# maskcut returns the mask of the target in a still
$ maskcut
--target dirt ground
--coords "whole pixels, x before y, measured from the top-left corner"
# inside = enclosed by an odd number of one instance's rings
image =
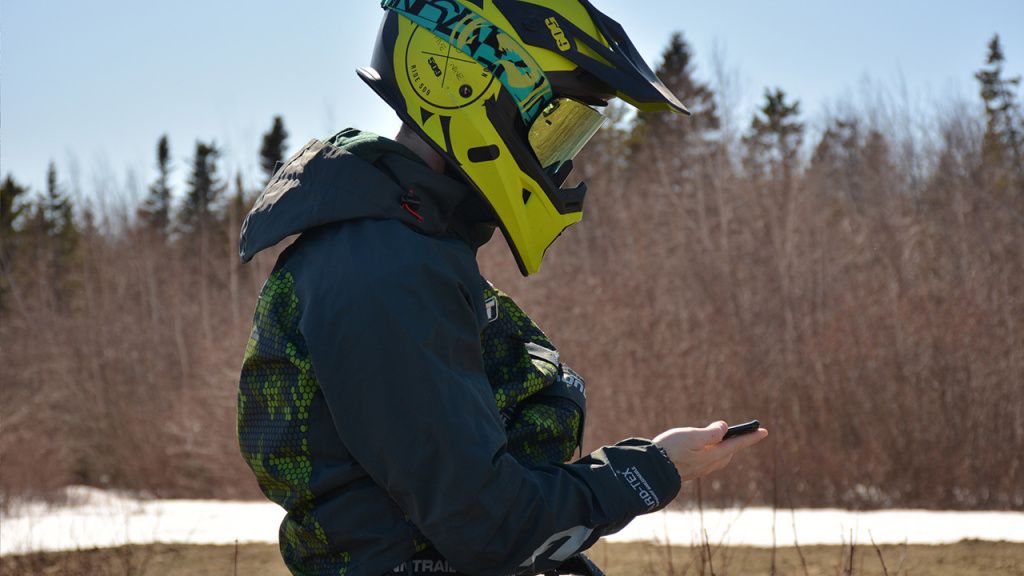
[[[229,576],[246,575],[289,576],[274,545],[198,546],[157,544],[75,552],[0,557],[0,575],[137,576]],[[1024,576],[1024,544],[963,541],[954,545],[931,546],[882,546],[877,550],[870,545],[853,547],[845,546],[813,546],[778,549],[775,554],[775,573],[781,576],[853,575]],[[693,575],[742,575],[771,573],[772,550],[741,547],[712,547],[710,557],[698,547],[667,547],[641,543],[608,544],[601,542],[589,554],[610,576]]]

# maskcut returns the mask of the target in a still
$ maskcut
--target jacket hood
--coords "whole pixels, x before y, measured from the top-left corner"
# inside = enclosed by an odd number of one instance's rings
[[[460,180],[435,172],[405,146],[374,134],[349,128],[341,131],[326,141],[311,140],[276,172],[243,222],[240,241],[240,256],[246,263],[262,250],[275,245],[288,237],[322,225],[363,218],[400,220],[426,234],[439,235],[454,233],[476,247],[488,240],[494,228],[465,222],[464,213],[479,211],[466,208],[478,203],[465,201],[475,196],[467,185]],[[477,214],[471,221],[490,220]]]

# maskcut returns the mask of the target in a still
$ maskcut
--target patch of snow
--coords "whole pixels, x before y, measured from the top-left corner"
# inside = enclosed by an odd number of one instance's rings
[[[709,544],[742,545],[771,548],[773,539],[778,546],[808,545],[869,544],[873,539],[876,544],[945,544],[967,539],[998,541],[1024,542],[1024,512],[903,510],[855,511],[836,509],[781,509],[774,513],[771,508],[755,507],[743,509],[706,509],[702,515],[696,510],[660,512],[639,517],[620,532],[605,538],[610,541],[652,541],[682,545],[702,543],[702,532],[707,530]]]
[[[283,511],[270,502],[198,500],[146,500],[115,492],[77,487],[67,490],[67,504],[55,506],[33,503],[17,506],[0,518],[0,555],[39,551],[71,550],[157,542],[193,544],[275,543]],[[954,512],[911,510],[893,510],[862,512],[832,509],[779,510],[774,518],[776,543],[780,546],[803,545],[855,543],[868,545],[872,537],[877,544],[949,544],[965,538],[1024,542],[1024,512]],[[611,541],[654,541],[685,545],[699,543],[705,529],[712,544],[772,546],[773,510],[766,508],[704,510],[703,517],[695,510],[662,512],[639,517],[619,533],[606,538]]]
[[[220,544],[277,542],[278,527],[284,515],[283,510],[271,502],[197,500],[144,500],[117,493],[81,487],[68,489],[68,505],[52,506],[34,503],[15,507],[0,519],[0,555],[40,551],[72,550],[158,542],[194,544]]]

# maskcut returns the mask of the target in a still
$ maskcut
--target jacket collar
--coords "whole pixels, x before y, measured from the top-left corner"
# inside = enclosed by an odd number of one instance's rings
[[[258,199],[243,224],[240,242],[240,255],[246,262],[262,250],[274,245],[287,237],[321,225],[362,218],[395,219],[428,235],[459,237],[475,250],[493,235],[494,225],[488,207],[464,181],[433,171],[407,148],[391,140],[348,128],[324,142],[311,140],[276,173]]]

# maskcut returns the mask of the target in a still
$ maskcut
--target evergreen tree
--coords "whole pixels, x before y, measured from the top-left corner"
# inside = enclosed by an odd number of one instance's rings
[[[632,229],[636,214],[644,214],[644,226],[628,231],[629,243],[642,248],[643,258],[630,259],[628,275],[636,280],[636,285],[630,288],[640,300],[650,301],[649,316],[668,326],[682,330],[682,316],[668,300],[660,298],[660,294],[677,293],[690,289],[692,277],[670,273],[654,283],[643,280],[659,273],[666,262],[698,262],[713,250],[711,232],[718,218],[718,189],[715,180],[724,150],[714,133],[720,123],[714,95],[709,86],[696,77],[693,51],[681,33],[674,33],[664,50],[656,72],[667,88],[688,107],[692,115],[684,116],[669,111],[635,115],[625,149],[627,165],[626,177],[628,184],[616,204],[626,219],[621,223]]]
[[[97,224],[96,212],[91,200],[87,199],[81,209],[81,218],[80,233],[83,238],[96,238],[101,233]]]
[[[26,207],[24,200],[28,193],[28,189],[16,182],[12,176],[8,175],[0,185],[0,272],[2,276],[0,283],[0,310],[5,310],[8,296],[13,289],[14,275],[14,261],[17,249],[18,223],[25,211]]]
[[[700,193],[714,154],[712,131],[718,128],[720,123],[711,89],[695,78],[692,49],[680,33],[674,33],[662,56],[662,62],[657,68],[657,73],[668,89],[679,97],[693,113],[688,118],[671,112],[636,114],[629,137],[628,150],[631,178],[639,189],[652,196],[667,196],[680,205],[690,200],[690,195]],[[674,215],[664,214],[668,218],[678,218],[678,214]]]
[[[997,33],[988,44],[987,67],[974,74],[980,85],[980,94],[985,106],[986,120],[986,129],[983,146],[983,162],[988,171],[1001,172],[1008,170],[1024,183],[1024,143],[1022,143],[1022,122],[1019,104],[1015,93],[1021,81],[1021,77],[1003,78],[1003,67],[1006,59]],[[1000,175],[996,174],[997,182]]]
[[[160,234],[165,234],[169,229],[172,192],[169,181],[171,156],[167,134],[163,135],[158,142],[157,149],[157,165],[158,175],[156,180],[149,188],[149,194],[140,211],[140,215],[148,228]]]
[[[205,143],[197,141],[192,169],[188,182],[189,186],[184,204],[179,214],[179,219],[182,229],[186,232],[204,232],[212,221],[216,206],[226,188],[217,173],[217,162],[220,152],[214,143]]]
[[[765,102],[752,119],[750,131],[744,139],[747,151],[746,163],[748,171],[755,179],[769,176],[773,178],[782,178],[788,182],[794,169],[802,140],[804,125],[797,120],[799,113],[799,101],[787,102],[785,93],[777,87],[774,91],[767,89],[765,93]]]
[[[69,198],[60,187],[55,164],[51,162],[48,167],[47,176],[47,190],[43,205],[43,218],[44,230],[48,236],[58,241],[58,249],[63,253],[70,253],[77,243],[77,232],[73,216],[73,208]]]
[[[28,192],[27,188],[16,182],[13,177],[9,174],[0,185],[0,254],[6,256],[12,248],[16,230],[16,223],[25,211],[26,206],[23,201]]]
[[[223,215],[227,234],[232,243],[232,258],[237,257],[237,241],[240,234],[241,225],[246,215],[248,206],[247,197],[247,192],[243,182],[241,172],[236,172],[234,180],[234,191],[226,203],[225,203]]]
[[[240,280],[247,272],[248,268],[244,267],[239,257],[239,243],[241,223],[244,219],[247,205],[245,188],[243,184],[243,180],[240,172],[236,172],[235,183],[235,192],[226,208],[227,214],[226,222],[229,245],[228,259],[226,267],[228,271],[228,278],[230,294],[232,319],[233,325],[237,325],[241,319],[240,298]]]
[[[37,250],[41,250],[39,256],[46,260],[48,269],[49,283],[53,296],[53,301],[58,308],[64,308],[71,294],[70,278],[73,274],[73,262],[79,241],[79,232],[75,223],[73,207],[70,198],[65,194],[60,185],[55,164],[51,162],[48,167],[47,173],[46,192],[37,205],[34,226],[37,232]]]
[[[883,133],[875,129],[863,130],[858,118],[838,118],[830,121],[813,152],[807,174],[810,179],[821,181],[813,185],[828,193],[847,200],[858,210],[880,207],[885,195],[895,183],[889,178],[895,171],[890,157],[891,153],[890,144]]]
[[[227,208],[229,213],[228,221],[233,224],[232,228],[229,230],[229,234],[237,235],[239,231],[238,228],[245,216],[247,207],[246,193],[241,174],[240,172],[236,172],[235,185],[235,192],[231,199]]]
[[[284,153],[286,148],[288,135],[281,116],[275,116],[273,120],[273,124],[270,130],[263,135],[260,153],[260,166],[265,175],[267,183],[273,177],[279,162],[284,161]]]
[[[829,182],[826,189],[856,202],[860,199],[856,184],[856,174],[859,168],[861,147],[861,136],[860,125],[857,119],[836,118],[830,121],[820,140],[815,147],[810,160],[809,174]]]
[[[684,140],[691,133],[717,129],[720,123],[713,92],[708,85],[696,79],[692,49],[680,32],[674,32],[668,46],[662,54],[662,60],[656,71],[657,76],[661,79],[670,92],[678,96],[691,112],[691,116],[685,118],[670,112],[637,115],[634,124],[634,138],[636,142],[654,136],[668,128],[677,136],[682,136]]]

